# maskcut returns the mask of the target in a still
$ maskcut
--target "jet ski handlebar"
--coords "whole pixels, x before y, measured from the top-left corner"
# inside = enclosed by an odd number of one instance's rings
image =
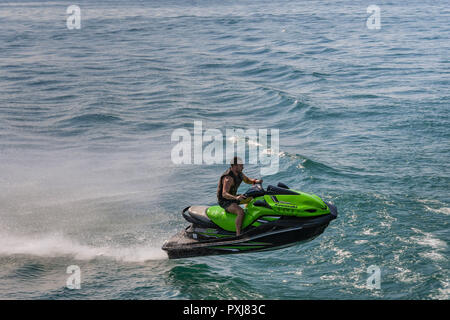
[[[266,191],[264,189],[262,185],[262,183],[255,183],[243,194],[246,198],[251,197],[253,198],[258,197],[264,195]]]
[[[246,198],[251,197],[253,198],[262,196],[267,194],[270,195],[299,195],[299,193],[295,191],[291,190],[290,190],[288,186],[280,182],[277,186],[269,185],[265,191],[263,187],[262,183],[254,184],[243,194]]]

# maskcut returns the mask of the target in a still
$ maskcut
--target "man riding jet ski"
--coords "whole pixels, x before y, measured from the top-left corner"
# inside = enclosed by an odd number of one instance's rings
[[[228,212],[233,213],[237,215],[236,222],[236,236],[240,236],[242,223],[245,213],[243,209],[238,205],[241,204],[247,203],[252,199],[247,197],[244,195],[236,195],[239,187],[242,181],[248,184],[261,184],[264,180],[253,179],[249,178],[242,172],[243,168],[242,160],[238,157],[234,157],[234,158],[229,169],[222,174],[219,181],[217,191],[218,204]]]
[[[200,256],[268,250],[289,246],[299,242],[305,242],[313,239],[322,233],[331,221],[337,217],[337,208],[333,205],[322,201],[318,196],[291,189],[283,183],[278,183],[278,186],[269,185],[265,191],[262,185],[262,181],[248,178],[232,167],[221,176],[218,187],[219,206],[188,206],[182,212],[182,216],[192,224],[165,242],[162,249],[166,251],[170,259]],[[237,188],[241,181],[256,183],[241,196],[236,196]],[[233,204],[242,210],[244,214],[228,212]],[[247,202],[247,206],[244,210],[237,204]],[[223,181],[233,179],[233,184]],[[219,197],[220,191],[222,189],[222,198]],[[237,221],[241,215],[242,221]],[[229,204],[229,200],[235,200]]]

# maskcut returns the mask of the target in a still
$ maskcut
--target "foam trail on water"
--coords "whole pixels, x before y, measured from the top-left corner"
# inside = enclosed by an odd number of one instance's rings
[[[118,261],[131,262],[143,262],[151,260],[160,260],[168,258],[166,253],[159,248],[143,245],[135,247],[98,247],[80,244],[59,234],[53,235],[46,235],[39,237],[5,236],[1,236],[0,255],[11,255],[18,254],[48,257],[70,256],[80,260],[91,260],[97,258],[110,258]]]

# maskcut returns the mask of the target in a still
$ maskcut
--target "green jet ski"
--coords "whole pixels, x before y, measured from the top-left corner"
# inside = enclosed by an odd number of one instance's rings
[[[236,236],[236,230],[235,223],[236,215],[228,212],[218,205],[210,206],[194,206],[186,207],[182,212],[183,217],[192,224],[165,242],[162,249],[166,251],[170,259],[210,255],[228,254],[277,249],[282,247],[286,247],[296,243],[310,241],[322,233],[331,221],[337,217],[337,208],[333,205],[325,202],[315,195],[293,190],[281,182],[276,186],[269,185],[265,191],[261,184],[254,184],[244,195],[252,198],[245,209],[245,215],[242,226],[242,232],[240,236]]]

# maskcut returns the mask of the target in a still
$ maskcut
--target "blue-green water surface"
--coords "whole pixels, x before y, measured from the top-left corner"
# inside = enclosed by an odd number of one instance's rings
[[[77,1],[81,15],[81,29],[67,29],[67,1],[5,1],[0,6],[0,298],[10,299],[449,299],[450,131],[449,59],[450,13],[447,1],[379,1],[381,29],[367,28],[369,1],[81,1]],[[339,216],[320,236],[309,243],[269,252],[170,260],[160,248],[165,240],[187,225],[179,212],[190,204],[214,204],[217,180],[227,165],[174,164],[171,157],[173,131],[182,128],[193,131],[194,121],[201,121],[204,129],[279,129],[279,171],[263,177],[265,185],[281,181],[295,189],[314,193],[338,206]],[[81,289],[67,289],[67,269],[72,264],[81,269]],[[380,271],[380,289],[368,286],[368,267],[377,266]],[[244,172],[251,177],[261,178],[260,165],[248,164]]]

